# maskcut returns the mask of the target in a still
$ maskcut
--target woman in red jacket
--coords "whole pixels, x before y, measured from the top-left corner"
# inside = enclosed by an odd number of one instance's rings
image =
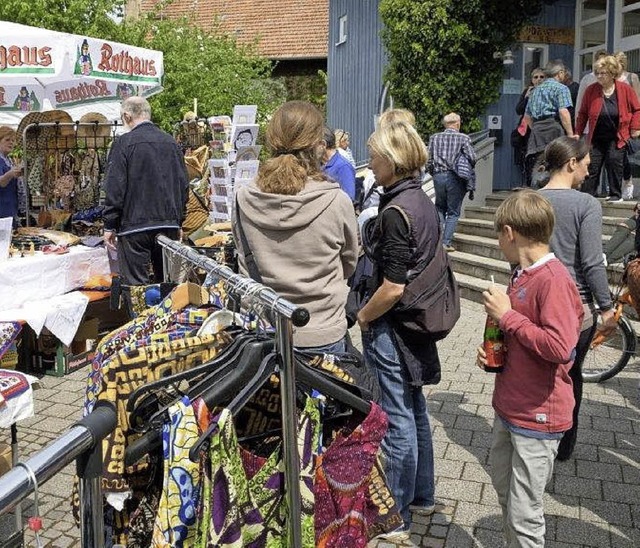
[[[591,145],[591,165],[589,169],[590,174],[581,189],[592,195],[596,194],[602,167],[606,165],[609,178],[609,201],[622,201],[621,192],[624,153],[626,142],[632,137],[640,137],[640,103],[633,88],[626,83],[616,80],[622,70],[619,62],[612,56],[606,56],[597,60],[593,68],[598,81],[588,87],[581,102],[576,124],[576,135],[582,135],[588,122],[589,128],[588,139]]]

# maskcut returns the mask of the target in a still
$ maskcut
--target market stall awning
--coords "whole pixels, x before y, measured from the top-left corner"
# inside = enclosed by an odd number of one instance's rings
[[[82,114],[90,104],[92,110],[100,110],[100,105],[113,110],[123,98],[133,95],[149,96],[162,90],[163,64],[162,52],[80,35],[67,34],[8,22],[0,21],[0,121],[5,114],[12,120],[18,120],[28,112],[54,108]]]

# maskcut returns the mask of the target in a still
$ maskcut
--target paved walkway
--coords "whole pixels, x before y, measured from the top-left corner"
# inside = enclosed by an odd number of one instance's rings
[[[470,547],[496,548],[502,545],[500,511],[488,474],[488,460],[493,412],[491,405],[493,378],[475,367],[475,349],[480,340],[485,317],[481,305],[463,300],[461,320],[447,339],[440,344],[440,353],[443,366],[442,383],[427,389],[434,439],[437,482],[436,496],[442,504],[430,518],[415,517],[410,541],[400,544],[377,542],[377,548],[407,546],[461,548]],[[620,375],[600,385],[585,385],[579,442],[573,459],[557,465],[545,499],[545,511],[547,519],[547,546],[551,548],[573,548],[581,546],[604,548],[640,547],[640,403],[638,389],[640,362],[634,359]],[[36,451],[63,432],[79,418],[84,386],[85,369],[61,379],[47,376],[43,379],[45,387],[36,393],[36,417],[20,424],[20,443],[22,454],[26,456]],[[74,467],[70,466],[41,487],[40,506],[44,522],[43,537],[50,547],[78,546],[78,531],[73,524],[69,502]],[[0,522],[0,541],[6,537],[12,523],[6,516]],[[0,433],[0,441],[9,441],[8,431]],[[27,532],[27,540],[33,544],[31,535]],[[28,502],[25,510],[32,510]]]

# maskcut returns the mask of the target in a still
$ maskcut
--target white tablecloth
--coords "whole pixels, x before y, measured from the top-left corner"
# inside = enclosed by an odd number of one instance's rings
[[[0,393],[4,394],[4,401],[0,406],[0,428],[7,428],[19,421],[34,416],[33,389],[40,386],[39,378],[22,373],[9,370],[0,369]]]
[[[79,245],[71,247],[69,253],[61,255],[46,255],[41,253],[31,256],[10,258],[0,263],[0,311],[17,308],[30,301],[39,301],[70,292],[83,286],[92,275],[109,275],[110,271],[107,253],[105,247],[93,248]]]

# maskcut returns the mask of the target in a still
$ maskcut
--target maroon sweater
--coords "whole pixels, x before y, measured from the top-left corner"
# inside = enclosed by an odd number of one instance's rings
[[[640,130],[640,103],[634,89],[628,84],[624,82],[616,81],[615,86],[619,115],[619,121],[617,135],[617,148],[623,148],[629,139],[631,131]],[[576,135],[581,136],[584,131],[588,120],[590,130],[588,138],[589,143],[604,103],[603,99],[602,86],[597,82],[588,86],[582,99],[576,122]]]
[[[583,308],[575,283],[566,268],[555,257],[544,263],[525,269],[508,288],[512,309],[501,317],[500,326],[504,332],[507,351],[504,371],[496,377],[493,399],[493,406],[497,414],[515,426],[545,432],[564,432],[572,426],[572,414],[574,399],[571,380],[568,374],[573,360],[583,317]]]

